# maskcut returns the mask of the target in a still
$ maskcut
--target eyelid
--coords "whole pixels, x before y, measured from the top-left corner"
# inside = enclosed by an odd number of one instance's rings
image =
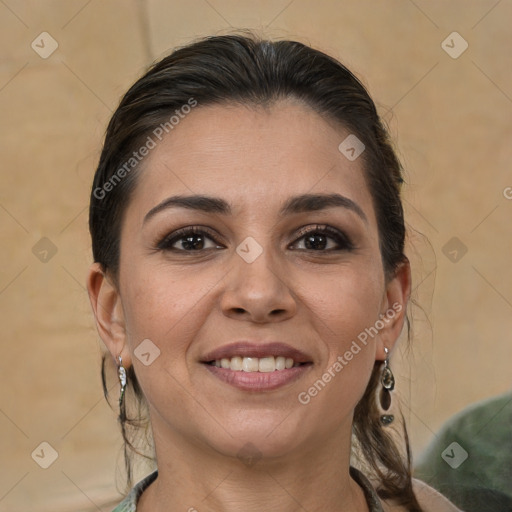
[[[300,229],[292,244],[296,243],[310,233],[320,233],[325,234],[335,239],[338,244],[343,247],[339,249],[331,249],[326,252],[337,250],[351,250],[355,249],[355,245],[346,233],[332,226],[325,224],[316,224],[314,225],[306,226]]]
[[[197,252],[195,251],[185,251],[171,247],[178,241],[188,235],[193,234],[204,235],[212,241],[218,246],[223,246],[225,249],[225,244],[218,241],[224,237],[209,227],[198,225],[188,225],[175,230],[161,238],[155,247],[159,250],[173,250],[179,252]],[[302,227],[294,236],[293,241],[288,245],[293,245],[311,233],[320,233],[326,235],[334,240],[340,247],[336,249],[329,249],[325,251],[314,251],[317,252],[326,252],[348,250],[353,250],[355,246],[351,239],[346,233],[339,229],[326,224],[315,224]]]
[[[218,245],[224,245],[217,240],[222,237],[216,232],[210,228],[206,227],[206,226],[190,225],[175,230],[161,238],[156,247],[161,250],[171,250],[171,249],[182,252],[188,252],[172,248],[172,245],[177,241],[189,234],[196,234],[205,235]]]

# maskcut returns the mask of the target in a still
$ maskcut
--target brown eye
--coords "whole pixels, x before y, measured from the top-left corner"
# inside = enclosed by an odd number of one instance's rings
[[[304,244],[306,249],[311,250],[327,249],[327,247],[329,244],[329,238],[323,234],[319,233],[313,233],[315,234],[308,235],[304,237]]]
[[[194,228],[183,228],[165,237],[158,245],[158,249],[171,251],[192,252],[198,252],[202,250],[217,248],[225,248],[217,243],[211,234],[202,229]]]
[[[349,238],[343,233],[329,226],[317,226],[317,227],[303,231],[301,237],[293,244],[292,249],[297,250],[305,250],[318,252],[322,252],[342,250],[352,250],[354,247]]]

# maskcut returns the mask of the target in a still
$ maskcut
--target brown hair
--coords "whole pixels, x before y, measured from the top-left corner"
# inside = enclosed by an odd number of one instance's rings
[[[205,38],[176,50],[155,64],[126,93],[112,117],[107,129],[103,148],[92,186],[89,221],[94,259],[116,279],[119,265],[119,245],[121,221],[137,179],[136,162],[131,162],[132,153],[158,132],[158,127],[167,126],[166,132],[171,129],[170,116],[193,100],[198,106],[234,103],[257,106],[265,106],[281,99],[292,97],[305,103],[319,114],[342,125],[361,140],[366,147],[363,155],[365,176],[372,197],[378,224],[381,256],[386,278],[391,278],[404,260],[405,227],[400,193],[402,170],[374,104],[364,86],[349,70],[334,58],[296,41],[271,41],[259,39],[251,34],[233,34]],[[365,393],[355,410],[353,432],[362,463],[377,476],[380,483],[378,493],[382,498],[395,500],[412,511],[422,511],[412,491],[410,449],[404,424],[405,456],[400,451],[389,432],[381,425],[376,396],[379,386],[380,364],[376,363]],[[136,449],[127,428],[136,430],[149,422],[144,411],[144,397],[131,367],[128,371],[128,388],[138,404],[137,411],[132,417],[122,408],[119,416],[124,440],[129,486],[131,482],[130,449]],[[105,395],[108,397],[103,360],[102,371]]]

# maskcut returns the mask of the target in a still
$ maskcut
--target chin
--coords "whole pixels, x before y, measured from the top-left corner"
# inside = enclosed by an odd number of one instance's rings
[[[279,415],[273,411],[257,412],[246,414],[243,420],[238,413],[237,420],[223,423],[225,430],[214,429],[220,436],[215,438],[211,438],[212,430],[206,441],[217,453],[230,457],[235,457],[249,465],[260,459],[278,459],[296,451],[302,445],[306,443],[311,436],[307,436],[307,430],[302,422],[297,421],[289,411],[282,411]]]

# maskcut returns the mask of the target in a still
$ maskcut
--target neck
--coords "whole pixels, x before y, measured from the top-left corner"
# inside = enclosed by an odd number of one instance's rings
[[[241,510],[248,512],[265,510],[271,512],[326,511],[368,512],[368,508],[361,487],[349,476],[350,444],[350,434],[340,434],[328,442],[310,443],[305,447],[285,456],[269,458],[232,457],[221,455],[216,451],[190,443],[185,439],[178,440],[173,436],[172,442],[166,442],[171,436],[155,437],[158,466],[158,477],[139,499],[137,510],[143,512],[184,511],[195,512],[233,512]]]

